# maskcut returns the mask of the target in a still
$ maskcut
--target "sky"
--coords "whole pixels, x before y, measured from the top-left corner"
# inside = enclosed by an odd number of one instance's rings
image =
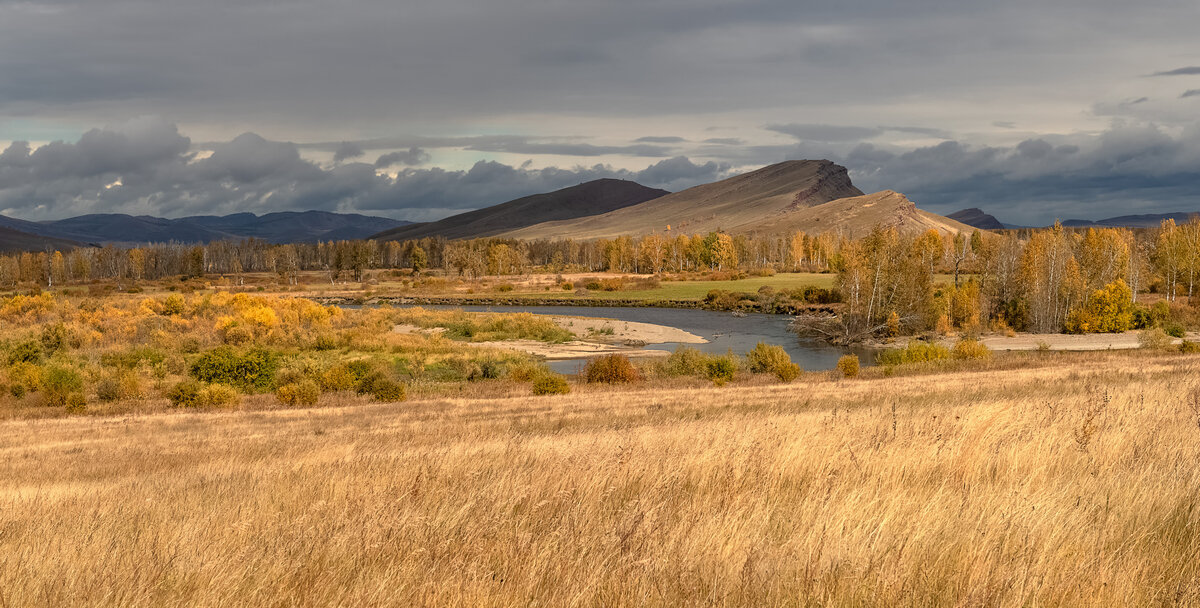
[[[94,212],[167,216],[319,209],[424,221],[602,177],[618,177],[674,191],[788,159],[827,158],[844,165],[863,191],[895,189],[935,213],[977,206],[1009,223],[1036,225],[1063,219],[1200,210],[1200,3],[1192,1],[1029,0],[868,0],[839,2],[783,0],[274,0],[0,0],[0,214],[42,221]]]

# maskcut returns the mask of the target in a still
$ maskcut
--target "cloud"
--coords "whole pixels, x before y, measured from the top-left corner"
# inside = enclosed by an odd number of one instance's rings
[[[364,149],[353,142],[342,142],[334,153],[333,160],[336,162],[341,162],[346,160],[360,157],[365,155]]]
[[[883,130],[878,128],[821,124],[794,124],[782,124],[766,125],[766,129],[791,136],[797,139],[819,142],[838,142],[857,141],[872,138],[882,134]]]
[[[980,207],[1010,223],[1041,224],[1072,217],[1095,218],[1132,213],[1196,210],[1200,196],[1200,129],[1192,128],[1175,137],[1151,124],[1117,124],[1101,134],[1028,139],[1012,147],[975,146],[955,141],[904,151],[884,150],[868,144],[858,145],[844,160],[861,189],[891,188],[903,192],[923,207],[943,213],[969,207]]]
[[[1196,96],[1200,96],[1200,89],[1192,89],[1188,90],[1181,94],[1180,98],[1187,98]]]
[[[419,165],[428,162],[431,157],[425,150],[414,146],[405,151],[396,151],[384,154],[379,156],[375,163],[375,167],[379,169],[391,167],[400,164],[411,166]]]
[[[379,166],[405,165],[395,177],[378,174],[374,165],[347,161],[326,169],[302,157],[296,143],[272,141],[253,133],[245,133],[225,142],[206,144],[210,156],[197,155],[186,137],[174,125],[153,117],[89,131],[75,142],[56,141],[35,149],[26,142],[14,142],[0,153],[0,212],[25,219],[51,219],[98,212],[170,216],[297,210],[362,211],[415,220],[437,219],[440,215],[495,204],[523,196],[559,189],[599,178],[620,178],[668,189],[679,189],[725,177],[731,168],[726,162],[695,163],[684,157],[668,157],[637,172],[603,165],[533,169],[482,160],[465,171],[413,167],[428,161],[429,155],[419,147],[383,154],[377,162]]]
[[[702,143],[718,145],[738,146],[742,145],[746,142],[739,138],[709,138],[702,141]]]
[[[638,143],[655,143],[662,144],[683,143],[687,141],[686,139],[676,136],[645,136],[634,140]]]
[[[530,141],[524,138],[514,137],[506,139],[497,139],[471,144],[465,148],[469,150],[480,151],[543,155],[581,156],[586,157],[612,155],[620,155],[646,157],[670,157],[671,149],[662,146],[642,144],[623,146],[601,146],[585,143],[549,143]]]
[[[1153,73],[1152,76],[1167,76],[1190,75],[1200,75],[1200,66],[1188,66],[1166,71]]]

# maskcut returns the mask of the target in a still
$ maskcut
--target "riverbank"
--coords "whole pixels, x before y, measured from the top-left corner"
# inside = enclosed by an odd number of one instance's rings
[[[568,360],[608,354],[623,354],[633,357],[658,357],[670,355],[670,351],[662,349],[643,348],[647,345],[668,343],[685,344],[706,344],[708,340],[695,334],[676,328],[663,325],[603,318],[571,316],[550,316],[550,320],[559,326],[575,334],[579,339],[561,343],[554,343],[531,340],[510,340],[469,343],[464,344],[490,348],[504,348],[527,353],[550,360]],[[419,333],[430,334],[443,332],[440,328],[423,329],[413,325],[396,325],[392,331],[400,333]]]
[[[774,304],[765,307],[752,300],[743,300],[731,305],[727,302],[698,299],[642,299],[598,294],[585,296],[569,295],[496,295],[438,296],[372,296],[314,295],[302,294],[306,298],[325,305],[346,306],[364,305],[423,306],[456,306],[539,307],[550,306],[573,307],[668,308],[729,312],[733,311],[783,315],[815,314],[832,315],[837,313],[838,304]]]

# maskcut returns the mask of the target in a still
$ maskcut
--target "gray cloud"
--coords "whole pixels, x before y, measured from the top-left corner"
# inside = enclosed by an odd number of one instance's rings
[[[1190,75],[1200,75],[1200,66],[1188,66],[1167,71],[1157,72],[1151,75],[1156,76],[1167,76]]]
[[[1200,89],[1192,89],[1188,90],[1181,94],[1180,98],[1187,98],[1196,96],[1200,96]]]
[[[375,163],[375,168],[388,168],[400,164],[411,166],[423,164],[429,161],[431,157],[425,150],[414,146],[405,151],[397,151],[384,154],[379,156]]]
[[[766,129],[791,136],[798,139],[819,142],[836,142],[857,141],[872,138],[882,134],[883,129],[866,127],[819,124],[796,124],[782,124],[766,125]]]
[[[353,158],[357,158],[365,155],[365,150],[354,142],[342,142],[334,152],[333,159],[336,162],[341,162]]]
[[[702,143],[718,145],[738,146],[742,145],[746,142],[739,138],[709,138],[702,141]]]
[[[664,144],[683,143],[687,141],[685,138],[674,136],[643,136],[634,141],[638,143],[653,143]]]
[[[627,179],[667,189],[680,189],[726,176],[731,166],[718,162],[694,163],[683,156],[665,159],[636,172],[599,164],[588,167],[534,169],[482,161],[465,171],[410,168],[428,160],[428,153],[417,147],[380,156],[380,166],[409,165],[393,178],[378,174],[374,165],[349,161],[327,169],[301,157],[297,144],[269,140],[249,132],[226,142],[207,144],[211,154],[201,158],[191,151],[190,139],[180,134],[175,126],[158,119],[141,119],[113,127],[88,131],[77,142],[55,142],[33,149],[27,142],[15,142],[0,153],[0,208],[5,214],[28,219],[49,219],[96,212],[117,212],[171,216],[247,211],[260,212],[313,209],[380,213],[405,219],[426,220],[457,211],[490,205],[526,195],[553,190],[604,177]]]

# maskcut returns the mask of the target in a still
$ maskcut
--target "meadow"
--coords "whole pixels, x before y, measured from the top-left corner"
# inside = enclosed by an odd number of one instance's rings
[[[912,375],[838,380],[809,374],[791,384],[763,383],[739,387],[582,386],[570,395],[484,399],[438,397],[391,404],[340,401],[328,407],[0,421],[0,605],[372,605],[489,606],[528,605],[1071,606],[1200,604],[1200,382],[1200,358],[1139,350],[1133,353],[1031,354],[1015,370],[1006,358],[953,374],[918,366]]]

